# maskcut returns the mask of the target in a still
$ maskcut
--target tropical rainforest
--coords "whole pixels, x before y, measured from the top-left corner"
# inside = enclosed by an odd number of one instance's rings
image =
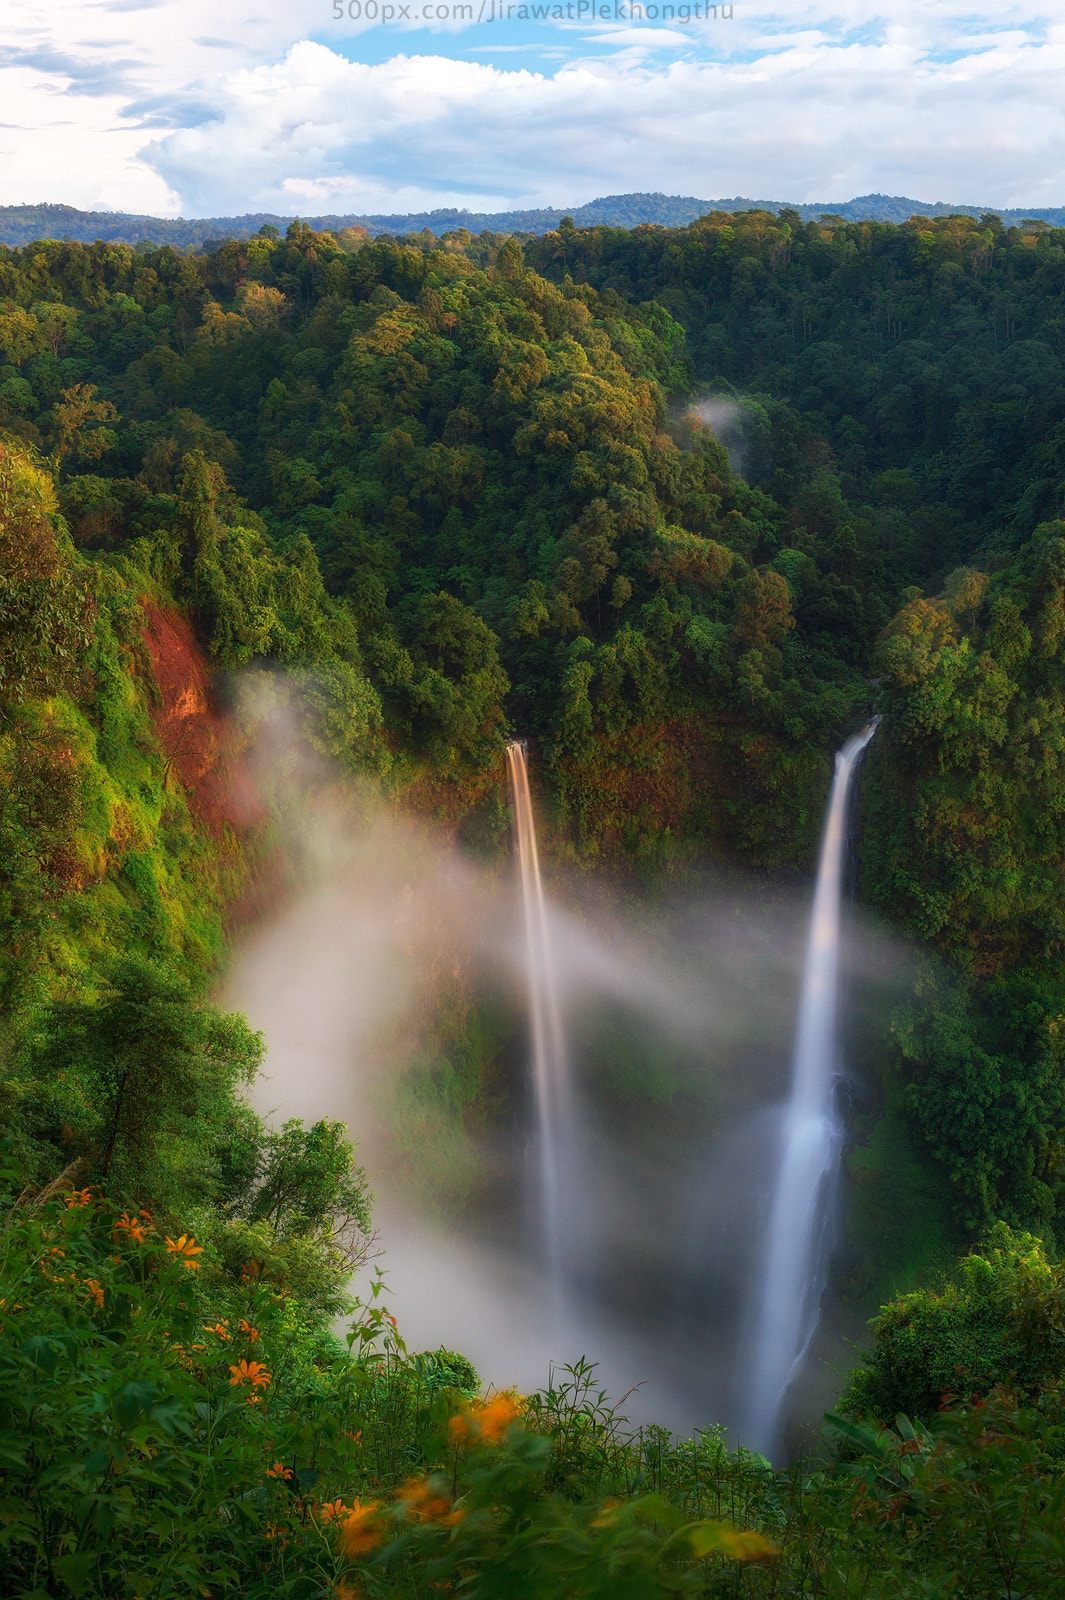
[[[860,224],[783,212],[712,213],[684,228],[559,227],[541,236],[319,233],[299,223],[193,251],[42,240],[0,254],[0,1169],[5,1223],[0,1255],[0,1539],[5,1593],[21,1596],[633,1596],[993,1596],[1061,1593],[1065,1341],[1065,230],[967,215]],[[488,859],[507,850],[504,745],[519,734],[535,749],[552,859],[646,895],[715,861],[772,884],[810,872],[837,745],[874,711],[883,717],[862,780],[860,899],[914,952],[907,991],[867,1050],[875,1089],[854,1119],[849,1179],[891,1247],[866,1246],[864,1293],[884,1303],[815,1454],[780,1472],[712,1427],[687,1440],[625,1423],[581,1366],[534,1395],[487,1394],[461,1352],[406,1350],[382,1285],[353,1305],[350,1273],[370,1252],[373,1201],[352,1130],[337,1122],[270,1124],[250,1107],[263,1039],[212,1001],[234,927],[253,912],[270,845],[224,782],[227,706],[248,672],[291,682],[315,748],[337,771]],[[881,1162],[908,1162],[926,1197],[916,1223],[874,1217]],[[931,1215],[946,1252],[932,1267],[920,1253]]]

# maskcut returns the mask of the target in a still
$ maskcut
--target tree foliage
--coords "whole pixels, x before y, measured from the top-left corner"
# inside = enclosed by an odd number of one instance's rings
[[[851,1414],[892,1420],[901,1412],[912,1418],[929,1419],[956,1397],[989,1396],[996,1389],[1007,1390],[1026,1404],[1042,1405],[1055,1416],[1062,1400],[1062,1383],[1065,1372],[1065,1266],[1048,1258],[1040,1240],[998,1223],[972,1252],[964,1257],[943,1283],[902,1296],[884,1308],[872,1324],[874,1348],[850,1378],[839,1406]]]
[[[878,646],[887,715],[871,761],[875,782],[868,810],[867,880],[870,891],[911,933],[944,951],[952,970],[929,968],[914,1003],[898,1020],[897,1038],[909,1104],[954,1179],[962,1213],[974,1229],[998,1215],[1020,1225],[1052,1227],[1060,1204],[1059,1152],[1065,1121],[1065,997],[1059,971],[1063,948],[1062,755],[1065,745],[1059,614],[1065,604],[1065,524],[1045,524],[1015,558],[990,576],[966,567],[953,573],[938,600],[916,595],[898,613]]]

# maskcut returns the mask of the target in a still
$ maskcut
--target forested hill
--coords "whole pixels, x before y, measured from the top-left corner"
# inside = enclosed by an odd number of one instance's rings
[[[896,800],[869,834],[870,891],[921,938],[949,949],[966,992],[981,996],[951,1037],[963,1063],[1016,1051],[1031,1065],[1053,1049],[1005,1031],[989,979],[1023,966],[1053,1015],[1058,839],[1052,828],[1056,750],[1050,667],[1018,667],[988,606],[1016,608],[1016,639],[1039,641],[1054,558],[1027,545],[1062,509],[1065,386],[1061,358],[1065,234],[971,223],[819,225],[749,213],[715,215],[681,231],[560,230],[529,246],[456,232],[441,244],[347,241],[295,225],[286,238],[230,242],[203,259],[111,245],[41,244],[0,258],[3,425],[9,438],[49,464],[82,574],[184,608],[217,669],[268,660],[317,673],[330,747],[485,840],[499,828],[498,754],[508,728],[537,738],[550,775],[560,841],[581,857],[669,864],[707,850],[764,867],[809,861],[833,745],[871,703],[885,626],[897,657],[903,626],[912,664],[890,676],[901,703],[870,766]],[[1013,1183],[1012,1138],[1044,1163],[1053,1104],[1040,1076],[980,1189],[993,1209]],[[961,610],[914,609],[911,585],[936,591],[953,567],[991,572]],[[45,897],[12,887],[29,920],[21,972],[38,935],[54,938],[65,867]],[[54,817],[55,843],[24,866],[32,885],[69,857],[67,814]],[[683,403],[699,387],[717,394],[716,424],[733,456]],[[972,730],[952,732],[950,673],[977,673],[963,699]],[[911,1050],[941,1072],[946,1056],[916,1029]],[[930,785],[949,749],[958,769],[939,797]],[[1017,730],[1035,718],[1040,744],[1022,756]]]
[[[95,620],[70,669],[71,711],[36,710],[44,682],[15,646],[4,692],[29,705],[5,736],[20,806],[3,810],[8,907],[22,928],[8,979],[17,989],[31,969],[74,972],[83,958],[61,908],[94,859],[123,894],[101,900],[119,920],[173,904],[165,855],[134,832],[78,845],[86,791],[56,784],[69,750],[121,750],[90,735],[108,673],[142,596],[185,613],[216,671],[272,662],[306,676],[324,748],[430,810],[485,849],[502,838],[501,749],[509,731],[537,741],[552,795],[555,848],[579,858],[667,871],[707,854],[774,870],[810,862],[833,748],[881,694],[891,710],[870,761],[866,893],[946,964],[898,1034],[904,1096],[956,1181],[960,1214],[1050,1220],[1057,1214],[1062,1039],[1060,766],[1065,730],[1057,663],[1065,473],[1065,231],[956,217],[902,224],[806,224],[793,213],[716,213],[680,230],[560,229],[526,245],[494,235],[374,242],[293,225],[285,237],[230,241],[203,257],[118,245],[40,244],[0,254],[0,422],[9,445],[40,463],[73,546],[62,567]],[[38,638],[55,557],[20,553],[9,545],[15,626]],[[193,926],[181,910],[159,923],[176,949],[194,950]]]
[[[0,1248],[0,1556],[22,1595],[413,1596],[457,1583],[470,1594],[806,1596],[813,1571],[875,1600],[921,1593],[1059,1594],[1065,1565],[1059,1531],[1065,1206],[1065,228],[956,215],[892,223],[807,220],[787,210],[715,211],[681,228],[557,227],[528,240],[459,228],[398,239],[291,224],[189,254],[168,246],[43,241],[0,250],[0,1188],[6,1218]],[[283,679],[318,754],[490,859],[506,848],[504,741],[528,737],[548,856],[615,875],[631,898],[713,862],[738,866],[763,886],[811,868],[835,749],[874,709],[883,719],[862,774],[861,893],[913,954],[911,991],[888,1018],[862,1019],[867,1097],[850,1109],[848,1291],[856,1301],[920,1271],[928,1239],[985,1242],[953,1279],[889,1307],[845,1405],[878,1426],[834,1422],[844,1458],[815,1476],[728,1454],[715,1429],[676,1447],[664,1430],[623,1431],[583,1367],[541,1396],[474,1403],[477,1375],[452,1351],[407,1355],[382,1302],[363,1307],[348,1352],[329,1333],[370,1226],[369,1195],[341,1124],[266,1126],[245,1102],[263,1041],[206,1001],[261,843],[225,779],[227,717],[245,674],[268,693]],[[491,1097],[498,1044],[456,1003],[448,1048],[465,1063],[459,1117]]]
[[[977,219],[995,208],[922,202],[904,197],[873,194],[841,202],[818,202],[801,204],[745,198],[707,200],[656,193],[634,193],[602,197],[579,206],[524,209],[490,213],[453,208],[406,214],[334,214],[306,219],[311,229],[338,232],[355,228],[376,234],[403,235],[427,230],[436,237],[454,229],[540,235],[556,229],[567,214],[578,227],[683,227],[714,211],[767,210],[775,215],[787,209],[809,223],[828,216],[850,221],[906,222],[911,216],[967,215]],[[293,219],[268,212],[223,218],[175,219],[114,212],[86,212],[60,203],[0,207],[0,243],[16,246],[47,238],[128,243],[172,244],[175,248],[199,249],[225,238],[247,239],[266,225],[284,231]],[[1000,209],[996,214],[1007,225],[1035,218],[1060,227],[1065,221],[1065,207]]]

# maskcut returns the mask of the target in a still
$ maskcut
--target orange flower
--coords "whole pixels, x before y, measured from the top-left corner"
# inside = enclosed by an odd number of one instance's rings
[[[352,1507],[345,1506],[342,1500],[338,1498],[332,1502],[325,1503],[318,1507],[317,1514],[323,1521],[339,1522],[353,1513],[358,1504],[357,1500]]]
[[[85,1280],[85,1286],[98,1308],[102,1308],[104,1301],[104,1293],[102,1288],[98,1281],[94,1279]]]
[[[230,1379],[230,1386],[249,1384],[255,1389],[268,1386],[272,1380],[272,1376],[262,1363],[242,1359],[239,1363],[230,1365],[229,1369],[232,1375]]]
[[[520,1408],[514,1397],[508,1394],[500,1394],[483,1406],[479,1418],[482,1437],[493,1443],[500,1442],[510,1427],[520,1417]]]
[[[512,1395],[501,1393],[490,1401],[473,1404],[451,1419],[448,1428],[448,1435],[452,1442],[461,1445],[479,1440],[496,1445],[501,1441],[510,1427],[521,1415],[521,1407]]]
[[[463,1511],[453,1511],[450,1500],[428,1479],[421,1480],[416,1479],[409,1482],[398,1490],[397,1499],[404,1504],[406,1516],[411,1520],[442,1523],[452,1525],[461,1520]]]
[[[266,1476],[290,1481],[293,1475],[291,1469],[287,1468],[282,1461],[277,1461],[271,1468],[267,1469]]]
[[[195,1256],[203,1252],[203,1247],[196,1245],[193,1237],[182,1234],[176,1241],[167,1236],[165,1241],[168,1253],[181,1260],[186,1269],[193,1271],[198,1270],[200,1264],[195,1260]]]
[[[143,1221],[124,1212],[113,1224],[113,1235],[117,1239],[120,1234],[126,1233],[131,1240],[137,1243],[143,1242],[147,1231],[147,1225]]]
[[[616,1515],[620,1502],[612,1498],[608,1498],[604,1502],[599,1515],[591,1520],[590,1526],[594,1528],[600,1528],[613,1526],[617,1520]]]
[[[64,1197],[66,1206],[70,1208],[83,1208],[89,1206],[93,1198],[91,1189],[87,1188],[81,1190],[73,1191]]]
[[[363,1506],[356,1500],[353,1509],[341,1526],[339,1540],[342,1552],[349,1557],[366,1553],[382,1543],[383,1536],[377,1502],[370,1502]]]
[[[246,1318],[241,1318],[239,1325],[240,1329],[246,1336],[250,1342],[254,1342],[258,1341],[260,1336],[258,1330],[251,1325]]]
[[[232,1336],[229,1332],[225,1320],[212,1324],[204,1325],[206,1331],[214,1334],[225,1341],[230,1341]]]

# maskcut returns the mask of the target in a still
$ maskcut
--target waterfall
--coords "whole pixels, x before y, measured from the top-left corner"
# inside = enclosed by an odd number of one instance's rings
[[[753,1341],[744,1443],[771,1456],[780,1448],[781,1413],[787,1391],[803,1362],[818,1323],[820,1297],[827,1268],[827,1221],[842,1132],[834,1103],[837,1066],[838,973],[843,864],[848,801],[852,777],[877,725],[877,718],[847,741],[837,754],[820,853],[806,952],[790,1094],[785,1109],[780,1163],[771,1205]]]
[[[507,756],[516,825],[525,939],[526,977],[539,1160],[539,1203],[543,1251],[553,1297],[560,1303],[562,1296],[564,1247],[563,1224],[567,1208],[563,1186],[569,1164],[568,1153],[572,1123],[569,1071],[559,1004],[555,959],[547,919],[524,742],[516,741],[508,745]]]

